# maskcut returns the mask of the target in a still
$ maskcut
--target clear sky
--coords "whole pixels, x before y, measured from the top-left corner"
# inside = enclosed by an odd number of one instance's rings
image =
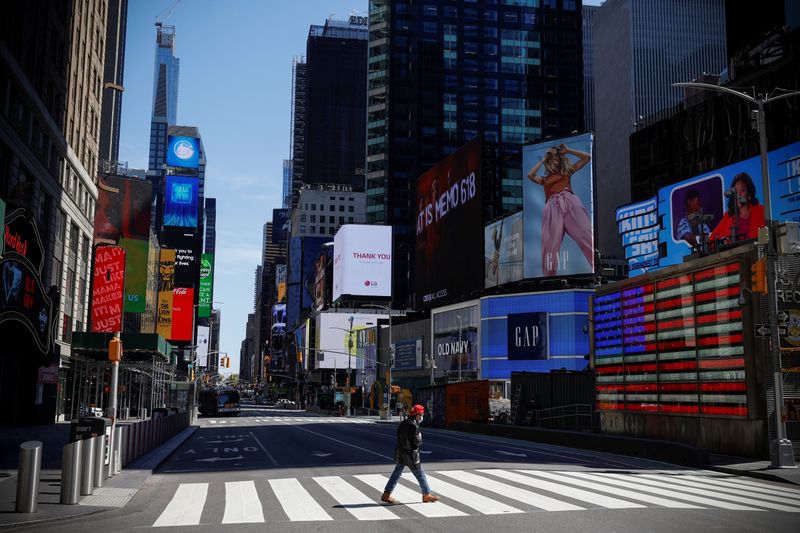
[[[238,372],[240,344],[244,337],[247,314],[253,311],[255,267],[260,263],[263,225],[281,203],[283,160],[289,156],[291,69],[293,56],[304,55],[309,25],[323,23],[333,12],[336,19],[346,19],[354,9],[366,15],[367,0],[228,0],[183,0],[164,23],[176,26],[176,55],[181,61],[178,102],[178,124],[199,127],[207,157],[206,196],[217,198],[217,247],[214,298],[222,313],[220,350],[231,355],[231,372]],[[166,17],[175,0],[129,0],[120,158],[134,168],[147,168],[155,50],[155,19]]]
[[[255,267],[260,263],[262,227],[281,202],[283,160],[289,157],[291,71],[292,57],[304,55],[309,25],[322,23],[333,13],[337,19],[345,19],[355,10],[362,14],[367,12],[367,0],[182,0],[164,23],[176,26],[176,55],[180,60],[178,124],[199,127],[207,157],[206,196],[217,198],[217,239],[214,299],[222,313],[220,352],[228,352],[232,359],[231,372],[238,372],[240,343],[244,339],[247,314],[253,311]],[[120,158],[134,168],[147,168],[155,50],[155,21],[168,15],[176,0],[129,0]],[[598,4],[600,0],[588,0],[586,4]]]

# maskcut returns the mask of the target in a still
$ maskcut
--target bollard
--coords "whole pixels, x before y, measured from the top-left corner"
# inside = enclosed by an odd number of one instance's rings
[[[114,463],[114,471],[115,475],[120,473],[122,468],[121,463],[122,463],[123,443],[123,426],[116,426],[115,431],[115,436],[114,440],[115,444],[114,457],[113,455]]]
[[[105,435],[99,435],[93,439],[92,438],[95,450],[94,475],[94,486],[98,488],[103,487],[105,478],[104,465],[105,441]]]
[[[115,453],[117,446],[115,426],[111,426],[111,431],[109,437],[108,436],[110,442],[109,447],[109,461],[107,465],[105,465],[106,473],[106,477],[109,478],[113,477],[115,474]]]
[[[126,426],[121,426],[122,430],[122,442],[121,465],[122,468],[126,467],[129,461],[128,456],[130,448],[130,425],[124,425]]]
[[[82,447],[84,442],[82,439],[65,445],[62,454],[61,484],[60,503],[70,505],[77,504],[80,496],[81,480]]]
[[[133,426],[134,435],[133,438],[133,443],[132,458],[133,460],[137,459],[140,455],[141,443],[140,444],[141,436],[141,422],[137,421]]]
[[[99,437],[93,437],[85,441],[82,447],[82,462],[80,488],[80,495],[92,495],[94,488],[94,473],[95,451],[94,439],[101,438]]]
[[[38,441],[28,441],[21,444],[20,448],[18,472],[18,480],[15,511],[18,513],[33,513],[37,512],[38,506],[38,494],[39,480],[41,468],[42,446],[42,442]]]

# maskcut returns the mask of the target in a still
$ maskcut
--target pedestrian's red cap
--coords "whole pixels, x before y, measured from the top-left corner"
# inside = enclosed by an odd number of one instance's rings
[[[419,404],[415,404],[411,409],[409,414],[412,416],[415,416],[419,414],[424,414],[425,410],[424,406]]]

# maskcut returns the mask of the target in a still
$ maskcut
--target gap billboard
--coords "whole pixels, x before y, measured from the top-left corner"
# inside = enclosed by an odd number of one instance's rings
[[[593,181],[592,158],[593,134],[586,134],[530,145],[523,147],[524,269],[524,278],[534,278],[594,273]]]
[[[481,148],[480,139],[474,139],[419,177],[416,187],[416,248],[415,275],[416,305],[418,309],[434,307],[482,288],[483,267],[481,238],[483,234],[482,211]]]

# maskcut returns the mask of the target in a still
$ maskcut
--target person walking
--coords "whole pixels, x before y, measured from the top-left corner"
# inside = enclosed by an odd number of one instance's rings
[[[396,466],[384,490],[381,501],[390,504],[399,503],[391,495],[405,467],[409,467],[419,483],[422,494],[422,502],[427,503],[439,501],[440,497],[432,494],[423,468],[421,463],[420,452],[422,437],[419,425],[424,419],[424,406],[417,404],[412,407],[408,416],[400,424],[397,431],[397,445],[395,453]]]

